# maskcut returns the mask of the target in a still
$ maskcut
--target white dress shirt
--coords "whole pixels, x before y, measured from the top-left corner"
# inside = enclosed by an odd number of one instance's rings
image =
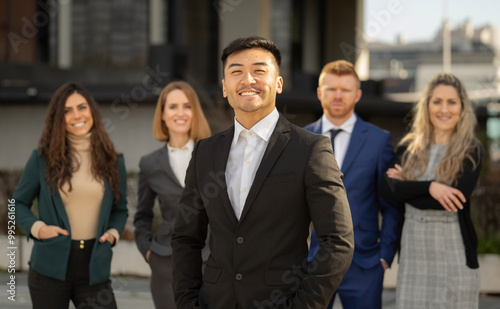
[[[250,130],[246,130],[235,118],[235,131],[229,154],[228,160],[225,173],[228,194],[235,214],[239,221],[241,216],[245,202],[259,166],[270,138],[279,118],[279,114],[275,108],[271,113],[257,123]]]
[[[335,158],[340,168],[342,168],[342,165],[345,158],[346,152],[348,148],[352,133],[355,124],[357,119],[356,115],[353,113],[350,118],[339,127],[334,125],[327,119],[326,115],[322,115],[322,135],[326,136],[330,139],[330,130],[335,129],[342,129],[336,136],[334,140]]]
[[[190,139],[185,145],[180,148],[176,148],[171,146],[167,143],[169,162],[170,162],[170,166],[182,187],[185,187],[185,183],[186,171],[190,161],[194,147],[194,140]]]

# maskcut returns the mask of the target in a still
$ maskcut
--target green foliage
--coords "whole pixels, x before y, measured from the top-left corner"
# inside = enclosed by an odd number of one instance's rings
[[[21,175],[22,171],[0,171],[0,202],[1,200],[0,207],[0,234],[7,234],[8,216],[8,212],[7,201],[12,198],[13,193]]]
[[[478,237],[478,253],[485,253],[500,254],[500,166],[490,161],[486,152],[483,166],[483,170],[475,190],[471,198],[471,215]]]
[[[478,253],[482,254],[486,253],[495,254],[500,254],[500,236],[496,235],[492,236],[479,238],[478,251]]]

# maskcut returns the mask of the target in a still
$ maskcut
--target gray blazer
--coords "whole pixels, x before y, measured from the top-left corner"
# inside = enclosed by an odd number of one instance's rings
[[[135,232],[135,239],[141,254],[145,257],[148,250],[150,250],[161,256],[170,256],[172,252],[170,241],[174,223],[177,215],[180,198],[183,188],[174,173],[170,165],[166,143],[162,148],[142,157],[139,164],[140,170],[139,175],[138,200],[137,211],[134,218]],[[153,235],[152,227],[154,215],[153,210],[154,202],[156,197],[158,197],[161,213],[162,221],[157,234]]]

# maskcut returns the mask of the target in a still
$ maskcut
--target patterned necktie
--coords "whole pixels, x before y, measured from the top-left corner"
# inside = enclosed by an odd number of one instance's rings
[[[332,147],[333,153],[335,154],[334,140],[337,134],[343,130],[341,129],[331,129],[330,131]]]

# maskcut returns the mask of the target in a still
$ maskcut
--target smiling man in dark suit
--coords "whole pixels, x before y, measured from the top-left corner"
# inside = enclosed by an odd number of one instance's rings
[[[222,55],[224,78],[222,82],[224,95],[235,112],[234,127],[196,144],[186,178],[186,184],[172,238],[174,291],[177,307],[181,309],[190,308],[244,309],[251,308],[325,308],[351,262],[353,247],[352,221],[341,174],[333,156],[330,140],[290,124],[275,108],[276,95],[282,92],[283,80],[279,75],[280,53],[272,41],[258,37],[238,38],[225,48]],[[309,268],[307,262],[309,229],[311,220],[316,228],[320,248]],[[203,273],[200,250],[204,247],[208,224],[210,228],[210,255]]]
[[[381,308],[381,300],[384,272],[391,264],[397,249],[399,216],[397,205],[380,197],[378,190],[380,180],[394,155],[390,133],[365,122],[354,113],[355,106],[361,97],[360,80],[351,63],[343,60],[327,63],[320,74],[317,94],[324,111],[323,117],[305,128],[310,131],[331,137],[336,160],[345,176],[343,180],[351,209],[355,239],[355,250],[352,263],[337,291],[345,309],[374,309]],[[320,246],[312,233],[310,257],[313,260],[317,250]],[[382,225],[379,229],[379,214],[382,214]],[[333,298],[327,309],[333,308]]]

